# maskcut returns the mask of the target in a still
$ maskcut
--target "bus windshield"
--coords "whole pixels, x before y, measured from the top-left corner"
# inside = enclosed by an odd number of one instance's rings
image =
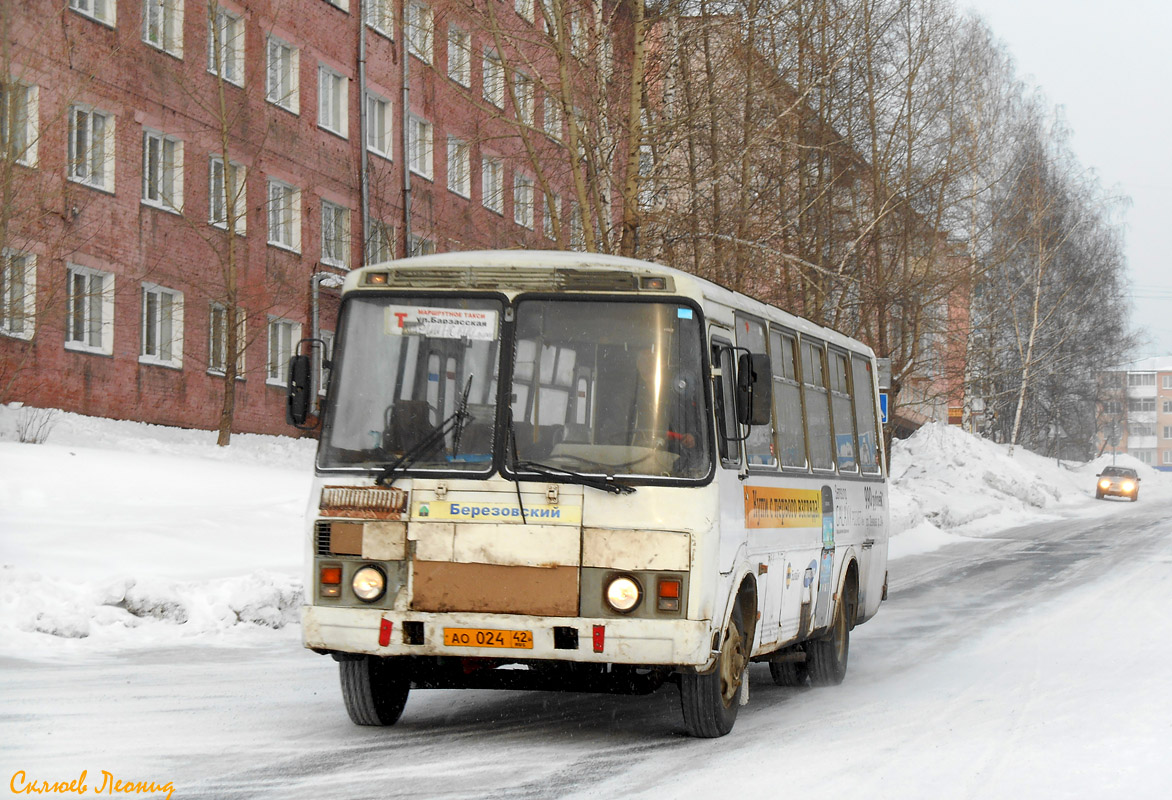
[[[710,454],[702,371],[702,334],[698,314],[691,306],[662,302],[624,302],[584,299],[521,299],[517,306],[511,392],[511,425],[507,463],[516,463],[518,474],[525,474],[525,463],[590,474],[702,479],[709,473]]]
[[[339,353],[331,379],[330,400],[323,429],[318,465],[324,468],[377,468],[398,464],[401,469],[491,472],[495,422],[502,302],[496,299],[444,296],[356,297],[348,301],[339,338]]]

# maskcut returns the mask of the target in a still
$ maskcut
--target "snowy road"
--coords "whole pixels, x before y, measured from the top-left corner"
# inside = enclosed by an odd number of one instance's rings
[[[685,737],[675,687],[644,697],[506,692],[413,692],[400,724],[390,729],[354,728],[343,711],[334,662],[300,649],[294,629],[268,635],[265,646],[195,646],[53,663],[0,659],[0,763],[6,784],[17,769],[36,779],[69,780],[85,769],[95,791],[103,769],[118,779],[172,781],[176,798],[441,797],[705,797],[770,793],[881,797],[1164,797],[1172,775],[1172,692],[1167,681],[1172,645],[1164,609],[1172,598],[1172,503],[1155,497],[1137,504],[1117,503],[1112,515],[1035,525],[892,562],[891,597],[874,620],[853,631],[850,673],[841,688],[812,690],[774,688],[764,665],[752,666],[751,699],[728,738],[703,742]]]

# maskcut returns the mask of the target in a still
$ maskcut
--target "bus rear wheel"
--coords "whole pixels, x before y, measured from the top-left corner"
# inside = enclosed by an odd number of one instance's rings
[[[397,722],[405,706],[410,688],[410,678],[390,660],[374,656],[364,656],[357,659],[339,661],[339,670],[342,693],[347,712],[354,724],[369,726],[389,726]]]
[[[840,684],[846,676],[849,652],[849,624],[847,620],[847,609],[848,603],[845,594],[837,603],[830,629],[826,636],[806,643],[807,663],[811,683],[816,686],[830,686]]]
[[[740,602],[736,602],[725,632],[716,668],[706,674],[686,673],[680,676],[681,705],[686,729],[690,735],[700,738],[718,738],[731,732],[738,713],[743,681],[747,679],[748,651],[749,643],[744,634]]]
[[[803,655],[800,650],[796,654],[791,652],[781,653],[774,659],[770,660],[769,667],[772,680],[777,686],[790,687],[804,686],[808,678],[808,667],[805,660],[799,660],[795,656]]]

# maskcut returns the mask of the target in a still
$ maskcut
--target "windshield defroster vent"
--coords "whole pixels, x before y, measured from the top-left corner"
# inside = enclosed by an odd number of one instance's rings
[[[401,489],[381,487],[328,486],[323,487],[319,507],[322,514],[326,516],[366,519],[400,519],[407,507],[407,492]]]

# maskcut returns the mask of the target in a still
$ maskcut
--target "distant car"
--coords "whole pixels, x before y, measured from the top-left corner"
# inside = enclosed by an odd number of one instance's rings
[[[1134,503],[1138,498],[1138,491],[1140,479],[1134,469],[1129,468],[1112,466],[1106,468],[1097,476],[1098,480],[1096,491],[1096,498],[1101,499],[1106,496],[1118,496],[1129,497]]]

